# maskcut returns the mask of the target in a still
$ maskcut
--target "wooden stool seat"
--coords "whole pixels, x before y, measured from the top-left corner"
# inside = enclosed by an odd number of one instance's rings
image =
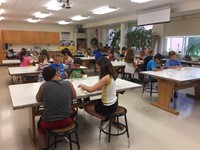
[[[48,130],[46,131],[47,133],[47,140],[48,138],[47,144],[48,142],[47,147],[48,150],[50,147],[54,145],[55,149],[57,147],[57,143],[61,142],[64,140],[57,141],[57,137],[66,137],[69,141],[70,146],[70,150],[72,150],[72,143],[76,144],[78,149],[79,150],[80,148],[77,132],[78,126],[76,122],[74,120],[71,124],[63,128],[55,129]],[[51,136],[55,137],[55,141],[51,144],[50,143],[50,138]],[[71,134],[72,134],[75,133],[75,138],[73,141],[71,138]]]
[[[67,133],[71,131],[72,130],[74,130],[76,126],[75,122],[72,122],[71,124],[63,128],[55,129],[48,131],[50,132],[58,134],[65,134],[67,131]]]

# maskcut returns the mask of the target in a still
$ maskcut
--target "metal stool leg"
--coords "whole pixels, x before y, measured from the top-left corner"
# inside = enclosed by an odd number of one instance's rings
[[[128,147],[130,147],[130,143],[129,134],[128,126],[126,114],[124,116],[125,119],[126,129],[128,142]]]

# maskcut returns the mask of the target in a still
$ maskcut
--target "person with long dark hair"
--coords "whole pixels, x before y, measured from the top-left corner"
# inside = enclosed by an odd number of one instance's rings
[[[103,122],[101,127],[102,129],[106,127],[107,124],[108,126],[108,120],[105,116],[109,114],[111,114],[116,111],[118,104],[116,93],[116,84],[115,82],[117,78],[117,75],[114,68],[109,60],[105,57],[102,57],[97,61],[96,66],[97,70],[99,73],[100,79],[97,83],[92,86],[88,86],[83,84],[80,84],[79,87],[83,90],[85,90],[90,93],[95,91],[102,90],[102,93],[101,100],[100,100],[96,102],[91,102],[84,107],[85,111],[90,114],[98,118]]]
[[[67,67],[71,68],[73,65],[74,61],[71,51],[67,48],[63,48],[65,49],[61,50],[61,52],[63,56],[63,63],[67,65]]]
[[[33,60],[32,60],[28,57],[28,53],[26,49],[24,48],[22,48],[20,52],[20,60],[21,62],[20,67],[28,66],[32,64],[33,62]]]

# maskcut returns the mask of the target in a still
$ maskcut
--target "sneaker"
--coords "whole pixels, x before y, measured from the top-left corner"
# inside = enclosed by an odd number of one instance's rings
[[[107,121],[102,120],[100,125],[99,128],[99,129],[103,130],[107,128],[109,124],[109,120]]]

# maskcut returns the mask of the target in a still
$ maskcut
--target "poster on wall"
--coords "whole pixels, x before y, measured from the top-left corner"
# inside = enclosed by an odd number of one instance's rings
[[[73,42],[73,41],[70,40],[70,32],[61,32],[61,37],[60,46],[71,46]]]

